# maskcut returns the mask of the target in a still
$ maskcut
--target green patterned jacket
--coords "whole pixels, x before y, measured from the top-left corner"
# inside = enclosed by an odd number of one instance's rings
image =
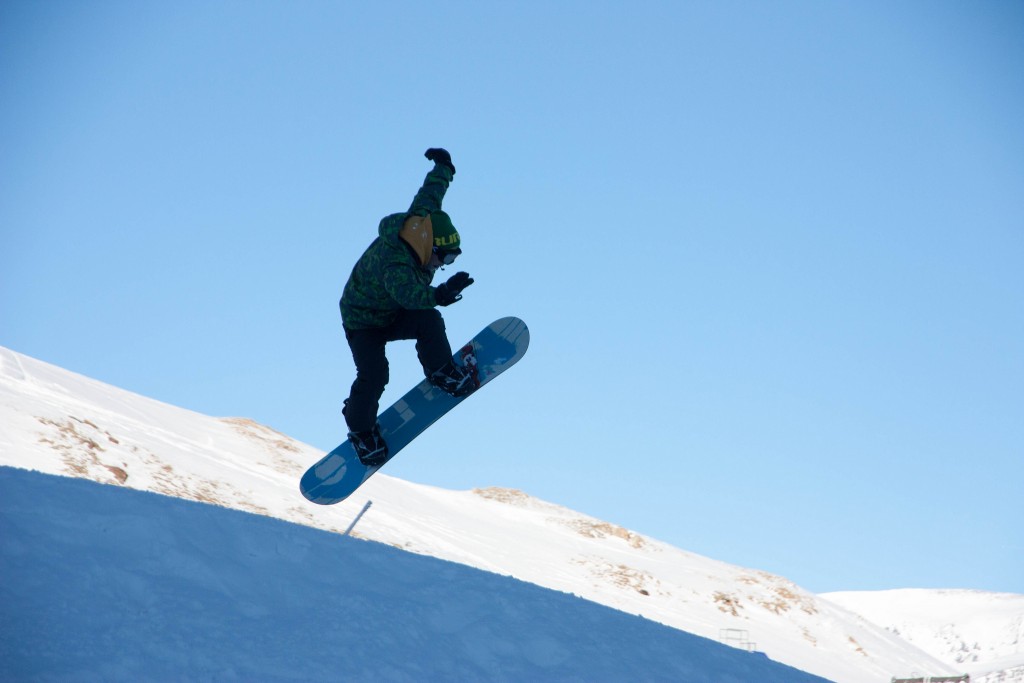
[[[410,245],[403,229],[411,217],[427,217],[431,212],[440,210],[443,198],[452,179],[451,169],[437,164],[426,177],[407,212],[392,214],[381,219],[377,236],[356,263],[346,284],[340,302],[341,315],[346,328],[354,330],[384,327],[392,323],[401,309],[426,309],[435,307],[435,288],[430,285],[433,278],[433,270],[428,268],[417,250],[427,254],[432,240],[428,222],[427,243],[423,245]]]

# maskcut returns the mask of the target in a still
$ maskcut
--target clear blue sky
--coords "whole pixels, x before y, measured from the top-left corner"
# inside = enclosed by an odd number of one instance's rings
[[[521,365],[431,429],[386,469],[395,476],[450,488],[511,486],[718,559],[782,574],[812,590],[953,587],[1024,592],[1024,40],[1024,5],[1017,2],[135,2],[7,2],[0,5],[0,344],[106,382],[207,414],[250,417],[327,450],[345,438],[340,409],[354,371],[336,307],[343,283],[383,215],[406,209],[430,165],[421,155],[429,145],[449,148],[459,171],[444,203],[465,239],[460,266],[478,280],[462,302],[443,311],[456,345],[499,316],[519,315],[532,327],[532,347]],[[420,378],[412,343],[393,344],[387,405]]]

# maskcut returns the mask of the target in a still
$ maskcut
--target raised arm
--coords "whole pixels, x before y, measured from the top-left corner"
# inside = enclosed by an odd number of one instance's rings
[[[435,162],[435,166],[427,175],[423,185],[417,193],[409,209],[408,214],[424,216],[441,209],[442,202],[447,189],[455,174],[455,168],[452,163],[450,154],[446,150],[439,148],[431,148],[426,151],[425,155],[427,159]]]

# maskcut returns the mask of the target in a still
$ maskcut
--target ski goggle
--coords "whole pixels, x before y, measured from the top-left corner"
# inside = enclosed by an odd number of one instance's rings
[[[452,265],[458,256],[462,253],[461,249],[449,250],[443,250],[435,247],[433,251],[443,265]]]

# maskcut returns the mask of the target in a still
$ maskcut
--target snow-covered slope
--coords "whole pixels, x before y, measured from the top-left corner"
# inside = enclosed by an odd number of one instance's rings
[[[937,657],[972,675],[972,680],[1024,681],[1024,595],[964,590],[940,590],[905,589],[873,592],[844,592],[828,593],[821,596],[856,613]]]
[[[872,682],[916,671],[934,675],[955,674],[959,671],[830,601],[822,600],[781,577],[711,560],[515,491],[493,488],[455,492],[415,484],[378,474],[348,502],[325,508],[307,503],[296,490],[300,474],[323,454],[269,428],[244,419],[207,417],[136,395],[0,348],[0,464],[92,479],[250,511],[333,531],[344,531],[368,499],[374,505],[356,529],[357,535],[418,553],[462,563],[570,593],[695,634],[764,652],[777,661],[844,683]]]
[[[504,681],[685,681],[689,683],[826,683],[823,679],[779,663],[569,595],[464,566],[249,513],[83,480],[0,466],[0,664],[1,681],[253,681],[258,683]]]

